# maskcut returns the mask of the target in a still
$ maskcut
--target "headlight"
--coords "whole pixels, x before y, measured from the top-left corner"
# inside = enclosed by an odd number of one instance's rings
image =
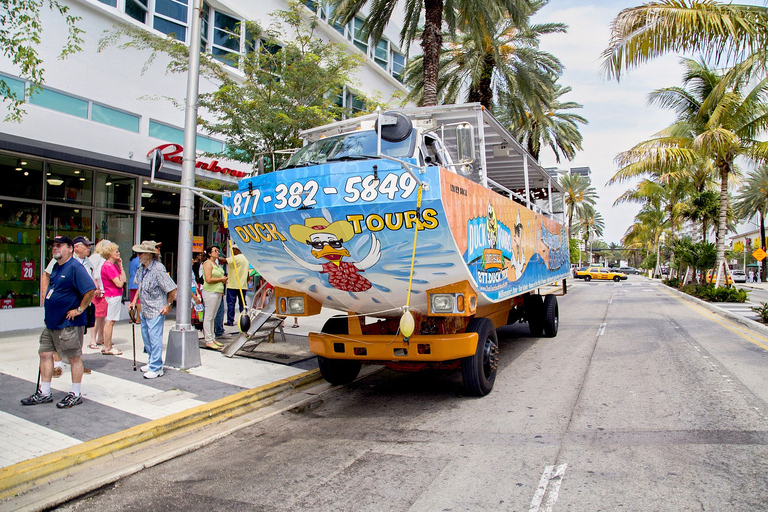
[[[451,294],[433,294],[432,297],[432,313],[453,313],[454,309],[454,296]]]
[[[303,297],[288,297],[288,313],[293,314],[303,314],[305,309]]]

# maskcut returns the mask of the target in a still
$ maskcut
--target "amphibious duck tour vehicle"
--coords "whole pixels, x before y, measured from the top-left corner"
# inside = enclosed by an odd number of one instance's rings
[[[338,122],[303,132],[305,145],[278,171],[240,180],[238,191],[225,198],[231,237],[261,275],[275,287],[276,315],[307,316],[318,314],[323,306],[343,312],[327,321],[322,332],[309,334],[310,349],[317,354],[321,373],[330,383],[341,384],[354,381],[363,364],[379,364],[406,371],[432,367],[461,370],[467,393],[480,397],[490,392],[496,377],[499,353],[496,329],[508,323],[527,322],[533,336],[556,336],[559,318],[556,294],[564,293],[570,268],[566,228],[554,210],[562,208],[560,186],[481,105],[469,104],[378,113]]]

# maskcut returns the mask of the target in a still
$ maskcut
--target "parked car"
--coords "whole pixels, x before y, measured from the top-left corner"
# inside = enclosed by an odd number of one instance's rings
[[[600,280],[612,280],[617,282],[628,279],[627,275],[621,272],[616,272],[610,269],[602,267],[590,267],[585,270],[578,271],[576,277],[584,279],[585,281],[589,281],[593,279]]]
[[[714,284],[715,280],[716,280],[717,276],[713,271],[712,269],[711,269],[707,271],[706,276],[706,282],[712,284]],[[729,275],[725,277],[725,281],[727,285],[729,285],[733,284],[733,282],[732,277]]]
[[[617,270],[626,274],[634,274],[636,275],[642,273],[637,269],[633,267],[619,267]]]
[[[738,283],[746,283],[746,279],[747,279],[746,273],[742,270],[731,270],[731,275],[733,282]]]

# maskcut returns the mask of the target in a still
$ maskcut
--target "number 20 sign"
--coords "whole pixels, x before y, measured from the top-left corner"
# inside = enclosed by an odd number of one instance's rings
[[[20,280],[35,280],[35,262],[28,261],[21,263],[21,273]]]

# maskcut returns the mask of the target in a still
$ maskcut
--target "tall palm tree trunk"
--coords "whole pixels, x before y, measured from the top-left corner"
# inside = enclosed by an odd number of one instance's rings
[[[424,90],[422,102],[422,106],[433,106],[437,105],[437,90],[439,63],[439,58],[443,43],[441,30],[442,26],[443,0],[425,0],[425,19],[421,45],[423,54]]]
[[[728,176],[730,168],[730,162],[722,162],[719,166],[721,184],[720,193],[720,206],[718,227],[716,245],[717,252],[716,259],[717,275],[715,285],[717,287],[721,286],[721,283],[725,283],[725,273],[727,272],[725,258],[725,246],[726,226],[728,199]]]
[[[766,234],[765,231],[764,215],[762,211],[759,211],[760,219],[761,246],[765,249]],[[764,258],[761,263],[761,282],[766,282],[767,278],[766,274],[768,269],[768,258]]]

